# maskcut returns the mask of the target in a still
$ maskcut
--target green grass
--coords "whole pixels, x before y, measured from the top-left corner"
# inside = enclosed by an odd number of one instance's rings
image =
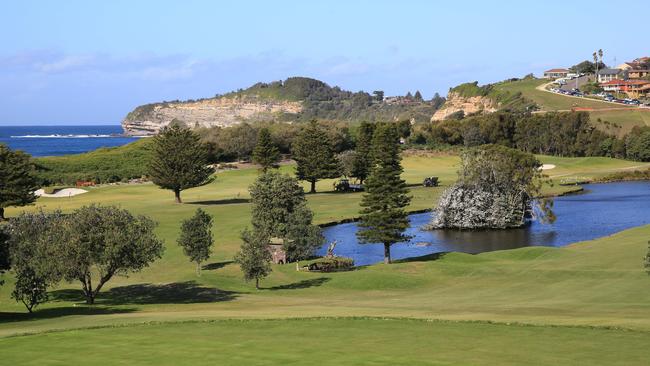
[[[0,339],[0,346],[3,350],[2,363],[16,365],[64,365],[75,364],[116,365],[129,364],[152,365],[237,365],[307,364],[326,365],[495,365],[553,364],[570,365],[647,365],[646,347],[649,334],[616,330],[512,326],[491,324],[434,322],[391,319],[309,319],[305,320],[226,321],[191,323],[166,324],[60,332],[29,336]]]
[[[238,234],[250,222],[247,187],[257,176],[255,168],[219,173],[215,183],[183,192],[184,205],[173,204],[173,195],[150,184],[95,187],[86,194],[64,199],[43,198],[25,210],[62,208],[65,212],[89,203],[117,204],[136,213],[148,214],[160,223],[157,232],[167,243],[164,257],[142,272],[112,280],[99,297],[97,306],[83,306],[77,283],[63,284],[51,291],[51,301],[38,308],[33,317],[8,296],[14,283],[10,274],[5,275],[6,284],[0,288],[0,346],[4,360],[11,360],[10,364],[25,364],[28,359],[35,363],[41,355],[49,355],[47,360],[74,363],[79,354],[73,347],[96,347],[98,354],[134,355],[131,363],[164,362],[193,359],[184,352],[193,344],[202,347],[214,344],[213,353],[204,357],[243,357],[249,350],[268,357],[268,365],[298,358],[304,360],[313,339],[334,362],[337,347],[361,346],[359,356],[343,353],[351,363],[395,361],[394,357],[418,363],[441,356],[440,362],[478,364],[530,363],[530,359],[551,365],[558,356],[570,364],[567,353],[544,351],[577,347],[576,357],[591,357],[604,363],[616,359],[614,349],[636,348],[635,332],[547,327],[534,328],[458,323],[421,323],[403,320],[389,322],[332,320],[325,331],[315,331],[314,321],[230,323],[146,326],[131,328],[83,330],[5,339],[1,337],[29,332],[153,322],[243,318],[344,317],[359,316],[512,322],[546,325],[611,326],[650,331],[650,278],[642,271],[641,260],[647,249],[650,226],[629,230],[606,238],[562,248],[535,247],[473,255],[457,253],[387,265],[366,266],[350,272],[328,273],[296,272],[293,264],[273,267],[273,274],[262,282],[262,290],[243,282],[238,267],[230,261],[240,244]],[[458,156],[409,155],[404,161],[404,177],[412,186],[412,210],[432,207],[440,193],[455,180]],[[189,217],[198,206],[214,215],[215,251],[201,277],[196,277],[194,268],[175,243],[181,218]],[[562,158],[542,156],[540,160],[557,166],[547,174],[558,177],[573,176],[601,177],[615,171],[650,165],[607,158]],[[319,194],[307,196],[318,223],[358,216],[360,194],[332,194],[332,180],[318,183]],[[416,185],[430,175],[440,176],[443,187],[423,188]],[[475,352],[463,357],[461,348],[470,339],[482,342]],[[621,352],[621,362],[631,364],[638,361],[636,352]],[[531,349],[544,344],[529,354],[518,348],[502,353],[528,339]],[[391,337],[396,346],[372,347],[376,355],[370,355],[370,346]],[[562,193],[567,187],[545,187],[545,193]],[[11,208],[6,214],[15,216],[21,209]],[[271,340],[265,343],[253,328]],[[196,336],[186,335],[188,328],[196,330]],[[163,356],[147,355],[146,348]],[[290,173],[291,165],[281,168]],[[277,351],[262,352],[270,347]]]
[[[635,108],[623,105],[613,104],[591,99],[581,98],[573,98],[558,94],[543,91],[535,88],[548,82],[548,80],[542,79],[529,79],[512,82],[505,82],[494,85],[496,89],[507,91],[512,93],[521,92],[524,97],[533,101],[540,106],[543,111],[571,110],[573,108],[582,108],[593,109],[589,112],[593,123],[599,119],[617,124],[621,126],[620,135],[624,134],[628,132],[635,126],[639,126],[650,125],[650,110]],[[612,108],[624,108],[621,110],[607,110]]]

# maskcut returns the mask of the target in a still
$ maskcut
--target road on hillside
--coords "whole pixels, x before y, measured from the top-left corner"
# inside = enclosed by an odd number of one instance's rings
[[[586,76],[579,77],[572,80],[567,80],[566,84],[561,86],[560,89],[570,91],[575,88],[580,89],[582,89],[584,85],[594,80],[594,77],[590,75],[584,75]]]

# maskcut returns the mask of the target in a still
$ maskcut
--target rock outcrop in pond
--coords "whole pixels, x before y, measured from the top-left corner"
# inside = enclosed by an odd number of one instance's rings
[[[437,207],[434,211],[434,218],[428,228],[433,229],[445,228],[466,230],[497,229],[515,228],[524,226],[531,212],[530,200],[524,192],[512,190],[503,192],[482,187],[468,187],[457,184],[444,192],[440,199]]]

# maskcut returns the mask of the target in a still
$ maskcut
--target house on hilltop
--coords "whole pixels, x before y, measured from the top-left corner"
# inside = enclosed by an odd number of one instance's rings
[[[624,79],[624,71],[620,69],[616,68],[613,69],[607,68],[598,71],[598,77],[597,81],[600,83],[603,83],[611,81],[617,79]]]
[[[551,69],[544,72],[544,78],[552,79],[563,78],[567,77],[570,72],[568,69],[558,68],[553,68],[555,69]]]
[[[632,69],[627,71],[627,76],[631,79],[639,79],[644,78],[650,75],[650,70],[648,69]]]
[[[642,96],[647,95],[650,91],[650,81],[644,80],[624,80],[616,79],[600,84],[604,91],[608,92],[625,93],[631,98],[638,98]]]

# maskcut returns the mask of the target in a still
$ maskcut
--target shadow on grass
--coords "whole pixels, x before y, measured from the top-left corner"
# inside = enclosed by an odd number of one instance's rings
[[[412,257],[393,261],[393,263],[401,263],[418,262],[422,262],[438,260],[443,258],[447,253],[448,252],[441,252],[437,253],[434,253],[426,255],[416,257]]]
[[[273,291],[278,290],[285,290],[304,289],[312,287],[317,287],[331,280],[330,278],[321,277],[313,279],[304,280],[290,284],[276,286],[267,288],[265,289]]]
[[[25,309],[25,312],[0,312],[0,324],[20,321],[44,319],[48,319],[67,316],[80,315],[103,315],[128,313],[136,311],[138,309],[130,308],[114,308],[99,306],[84,306],[50,308],[42,309],[36,308],[32,314],[28,313]]]
[[[222,268],[235,262],[233,261],[225,261],[223,262],[218,262],[210,263],[206,264],[201,267],[202,270],[217,270]]]
[[[136,305],[159,304],[181,304],[202,303],[230,301],[236,298],[236,292],[223,291],[216,288],[200,286],[193,281],[165,284],[138,284],[111,288],[110,290],[100,293],[95,302],[99,305]],[[84,298],[80,290],[66,290],[53,291],[50,295],[51,299],[57,301],[83,301]]]
[[[223,205],[232,204],[249,203],[251,199],[237,198],[232,198],[234,199],[212,200],[196,201],[190,202],[186,202],[187,204],[202,205]]]

